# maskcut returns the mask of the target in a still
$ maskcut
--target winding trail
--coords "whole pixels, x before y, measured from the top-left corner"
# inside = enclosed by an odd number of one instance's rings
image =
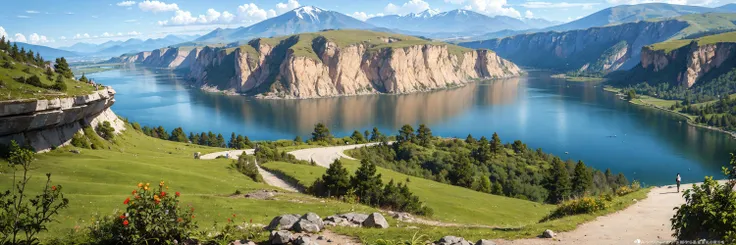
[[[315,148],[311,148],[293,151],[289,152],[289,154],[294,155],[297,159],[302,160],[309,161],[313,160],[318,165],[327,168],[333,163],[335,159],[344,158],[354,160],[355,159],[344,154],[344,151],[369,146],[373,146],[381,143],[366,143],[368,144],[363,144],[340,146],[336,146]],[[390,145],[393,142],[389,142]]]
[[[298,189],[278,177],[272,173],[260,167],[256,161],[256,165],[258,168],[259,173],[263,178],[265,183],[272,186],[280,188],[287,191],[294,192],[299,192]],[[200,157],[200,159],[206,160],[210,160],[215,159],[220,156],[226,156],[231,159],[238,159],[238,157],[244,153],[250,155],[254,155],[254,149],[249,149],[245,150],[237,150],[225,151],[207,154]]]

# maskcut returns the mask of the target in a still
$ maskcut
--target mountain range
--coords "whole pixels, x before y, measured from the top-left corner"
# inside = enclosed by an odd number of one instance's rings
[[[438,33],[464,33],[468,32],[479,33],[483,33],[494,32],[502,30],[517,30],[536,29],[548,27],[560,23],[539,19],[520,19],[504,16],[496,16],[492,17],[468,10],[455,10],[444,12],[438,12],[432,9],[421,12],[402,16],[398,15],[389,15],[370,18],[366,22],[375,26],[404,31],[415,32]]]
[[[162,38],[153,39],[153,38],[144,40],[140,39],[132,38],[125,41],[110,41],[100,44],[82,43],[78,43],[68,47],[63,47],[59,49],[71,51],[83,56],[116,56],[127,53],[132,53],[151,50],[169,46],[189,41],[200,36],[190,36],[168,35]]]

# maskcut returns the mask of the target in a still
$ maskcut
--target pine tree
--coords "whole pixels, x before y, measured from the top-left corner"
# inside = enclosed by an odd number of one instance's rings
[[[366,160],[361,160],[361,166],[356,171],[354,176],[351,176],[350,183],[362,203],[370,205],[376,205],[380,203],[380,197],[383,186],[381,179],[381,175],[377,173],[376,165]]]
[[[381,134],[378,128],[376,127],[374,127],[371,134],[370,141],[374,142],[376,141],[380,141],[381,139]]]
[[[491,159],[492,152],[491,151],[491,146],[488,140],[485,136],[482,136],[480,140],[477,143],[478,147],[473,150],[472,155],[474,159],[481,163],[485,163]]]
[[[294,139],[295,142],[298,143],[303,143],[303,138],[302,140],[301,136],[297,135]]]
[[[358,130],[354,130],[354,131],[350,137],[356,143],[360,143],[364,142],[364,140],[363,136]]]
[[[560,203],[565,199],[569,197],[570,193],[571,185],[569,175],[567,169],[566,164],[558,158],[554,158],[552,163],[553,167],[551,174],[548,180],[548,186],[547,188],[549,192],[548,198],[548,202],[553,203]]]
[[[420,145],[424,147],[428,147],[431,145],[432,133],[430,128],[426,127],[426,125],[425,124],[421,124],[417,130],[417,133],[416,138],[419,144]]]
[[[492,185],[488,176],[482,176],[480,182],[480,183],[478,191],[486,193],[491,193],[492,189]]]
[[[324,190],[325,193],[321,193],[321,196],[328,196],[326,197],[334,196],[339,197],[345,195],[350,188],[350,177],[348,172],[339,159],[336,159],[330,166],[322,177],[321,179],[325,189]]]
[[[88,83],[89,81],[85,74],[83,72],[83,74],[79,80],[81,82]]]
[[[496,132],[494,132],[491,142],[491,151],[494,155],[500,153],[503,146],[500,138]]]
[[[218,134],[217,137],[217,143],[216,147],[226,147],[225,142],[225,140],[222,134]]]
[[[230,140],[227,144],[229,148],[238,149],[240,149],[237,147],[239,147],[237,143],[237,137],[235,133],[233,132],[232,131]]]
[[[330,132],[329,128],[327,128],[323,123],[319,123],[315,125],[314,130],[312,134],[312,140],[317,142],[321,142],[330,141],[333,137]]]
[[[574,196],[581,197],[585,195],[589,188],[593,185],[593,181],[591,173],[587,169],[586,165],[582,161],[578,161],[575,167],[574,174],[572,182],[572,193]]]
[[[472,134],[468,134],[468,135],[465,140],[465,143],[471,145],[473,145],[477,143],[477,140],[474,138],[473,138]]]
[[[63,77],[60,75],[58,75],[56,80],[54,86],[55,89],[63,92],[67,90],[67,86],[65,82]],[[36,77],[35,74],[34,77]]]
[[[465,156],[458,156],[453,160],[454,164],[454,167],[450,173],[450,179],[454,185],[470,188],[472,187],[475,179],[474,178],[475,169],[473,167],[470,161],[470,159]]]
[[[500,182],[494,182],[492,186],[492,190],[491,193],[495,195],[502,195],[504,194],[503,189],[503,187]]]
[[[414,141],[414,130],[412,126],[407,124],[407,125],[402,126],[396,138],[396,141],[397,145],[401,145],[401,144]]]

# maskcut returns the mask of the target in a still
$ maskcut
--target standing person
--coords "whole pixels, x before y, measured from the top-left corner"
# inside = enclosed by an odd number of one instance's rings
[[[678,194],[680,191],[680,187],[681,177],[679,173],[678,172],[676,177],[677,189]]]

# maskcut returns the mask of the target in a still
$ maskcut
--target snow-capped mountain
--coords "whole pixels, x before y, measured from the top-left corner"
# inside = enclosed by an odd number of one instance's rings
[[[520,30],[537,28],[541,28],[537,22],[531,25],[524,21],[519,19],[503,16],[498,16],[492,17],[472,11],[458,9],[441,13],[434,10],[426,10],[420,13],[411,14],[402,16],[398,15],[390,15],[371,18],[366,21],[367,23],[386,28],[406,31],[434,33],[442,32],[447,33],[462,33],[466,32],[481,33],[493,32],[506,29],[511,30]]]
[[[267,37],[287,35],[308,32],[315,32],[326,29],[372,29],[376,27],[374,26],[338,12],[327,10],[312,6],[303,6],[273,18],[268,19],[250,26],[231,29],[217,29],[197,39],[196,42],[213,43],[223,43],[247,40],[258,37]]]

